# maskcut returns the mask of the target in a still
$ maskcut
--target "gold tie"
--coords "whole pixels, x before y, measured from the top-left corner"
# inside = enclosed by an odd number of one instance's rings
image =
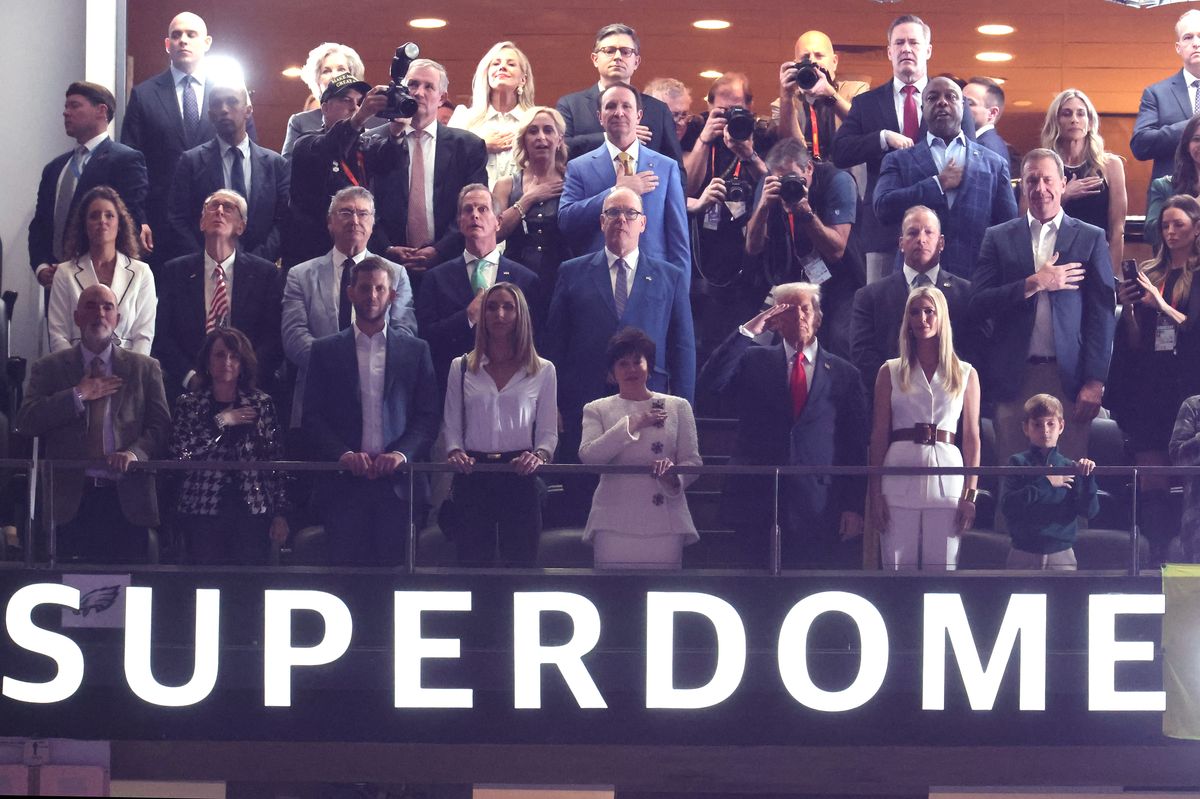
[[[617,156],[624,176],[631,176],[634,174],[633,167],[633,158],[628,152],[620,152]]]

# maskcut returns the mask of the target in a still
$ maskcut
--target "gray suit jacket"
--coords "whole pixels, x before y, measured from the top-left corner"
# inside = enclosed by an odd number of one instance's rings
[[[45,454],[47,458],[87,459],[87,415],[77,411],[73,389],[84,376],[81,348],[77,345],[41,358],[32,367],[29,390],[17,416],[16,427],[20,434],[43,437]],[[123,379],[122,386],[110,397],[115,449],[132,451],[142,461],[160,457],[165,450],[171,429],[171,421],[164,390],[161,370],[157,360],[113,346],[113,375]],[[159,515],[153,473],[132,470],[118,481],[118,495],[126,519],[135,525],[153,527],[159,524]],[[83,489],[84,473],[80,470],[56,470],[53,506],[56,522],[61,524],[72,520],[77,514]]]
[[[299,264],[288,271],[283,297],[281,331],[285,356],[298,370],[292,410],[291,427],[299,427],[303,409],[303,398],[310,351],[314,340],[338,333],[337,288],[334,284],[334,271],[331,252]],[[396,297],[389,314],[389,327],[416,336],[417,323],[413,307],[413,294],[405,268],[389,261]]]

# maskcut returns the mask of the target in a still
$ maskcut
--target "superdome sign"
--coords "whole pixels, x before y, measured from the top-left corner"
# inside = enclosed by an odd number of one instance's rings
[[[1072,577],[819,575],[806,577],[465,575],[226,573],[136,574],[131,585],[100,594],[120,626],[98,628],[79,621],[80,607],[96,598],[65,580],[29,582],[29,573],[4,576],[5,640],[0,648],[0,708],[6,733],[82,737],[478,742],[717,743],[1079,743],[1160,741],[1167,700],[1159,640],[1166,603],[1157,578]]]

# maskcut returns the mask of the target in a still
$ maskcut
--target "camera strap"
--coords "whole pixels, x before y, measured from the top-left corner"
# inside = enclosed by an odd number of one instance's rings
[[[339,161],[340,168],[349,182],[354,186],[361,186],[360,181],[351,170],[344,158]],[[363,155],[361,151],[356,151],[357,166],[360,174],[365,180],[365,163]]]

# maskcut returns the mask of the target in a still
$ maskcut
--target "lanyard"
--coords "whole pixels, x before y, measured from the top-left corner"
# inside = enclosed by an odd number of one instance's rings
[[[344,159],[338,161],[342,170],[351,184],[354,186],[360,186],[360,182],[353,173]],[[362,152],[358,151],[356,155],[357,166],[360,174],[365,174],[365,164]]]
[[[811,124],[811,133],[813,152],[814,157],[821,158],[819,132],[819,126],[814,106],[809,105],[809,112]]]

